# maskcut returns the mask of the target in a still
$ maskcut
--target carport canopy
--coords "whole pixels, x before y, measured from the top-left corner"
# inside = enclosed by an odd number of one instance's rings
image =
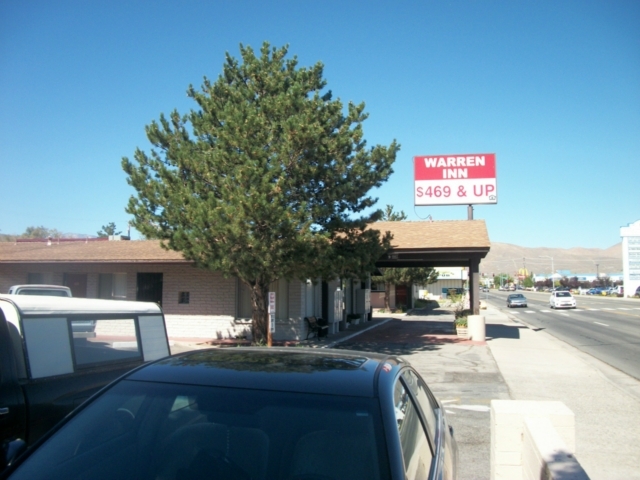
[[[449,221],[402,221],[376,222],[370,226],[382,233],[389,231],[393,236],[391,243],[392,249],[375,264],[380,268],[433,267],[468,267],[470,284],[470,305],[474,313],[479,313],[479,265],[481,260],[486,257],[490,249],[490,242],[485,222],[481,220],[453,220]]]

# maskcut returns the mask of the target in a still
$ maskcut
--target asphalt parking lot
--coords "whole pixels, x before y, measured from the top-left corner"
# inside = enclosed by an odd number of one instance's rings
[[[490,475],[490,421],[489,407],[491,399],[510,399],[508,388],[486,344],[478,342],[459,341],[452,333],[453,315],[447,312],[439,316],[432,313],[429,317],[417,315],[404,316],[400,319],[393,319],[384,324],[339,343],[333,348],[378,352],[401,356],[409,361],[423,377],[433,392],[445,406],[448,420],[453,427],[459,450],[459,479],[488,479]],[[499,327],[489,326],[491,335],[516,335],[505,327],[499,333]]]

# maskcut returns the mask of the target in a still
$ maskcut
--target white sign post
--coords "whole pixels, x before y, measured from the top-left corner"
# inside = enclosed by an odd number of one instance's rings
[[[270,328],[270,332],[273,333],[275,332],[275,327],[276,321],[275,323],[276,309],[276,292],[269,292],[269,310]]]

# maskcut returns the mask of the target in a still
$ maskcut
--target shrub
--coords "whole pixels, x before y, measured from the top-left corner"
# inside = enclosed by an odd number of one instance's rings
[[[458,327],[463,328],[467,328],[468,325],[466,316],[462,317],[456,317],[456,319],[454,321],[455,326]]]

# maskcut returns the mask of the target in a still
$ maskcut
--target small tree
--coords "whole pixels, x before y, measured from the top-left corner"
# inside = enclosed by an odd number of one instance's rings
[[[410,286],[414,284],[423,285],[434,283],[437,281],[438,277],[437,271],[429,267],[408,267],[406,268],[386,268],[382,269],[382,276],[375,276],[371,278],[377,282],[384,282],[385,288],[385,309],[390,311],[390,294],[391,286],[396,285],[405,285]]]
[[[62,233],[55,229],[50,229],[43,226],[33,227],[35,226],[31,226],[26,228],[25,232],[19,237],[24,238],[58,238],[62,236]]]
[[[120,231],[116,231],[116,226],[114,222],[111,222],[104,226],[103,225],[101,230],[97,232],[97,236],[101,238],[111,236],[118,235],[122,232]]]
[[[399,145],[366,147],[361,125],[367,117],[363,104],[345,106],[324,88],[323,66],[319,63],[310,68],[299,68],[296,58],[286,59],[287,47],[276,49],[265,42],[258,57],[250,47],[240,46],[241,62],[227,54],[222,73],[214,83],[205,78],[200,92],[189,86],[187,94],[199,107],[184,116],[175,111],[167,118],[163,115],[146,128],[147,136],[154,148],[150,155],[136,149],[134,163],[124,157],[122,166],[138,195],[131,198],[126,211],[134,216],[133,227],[149,238],[160,238],[165,248],[177,250],[199,267],[236,277],[251,290],[253,342],[268,340],[268,285],[276,279],[363,276],[374,269],[376,260],[389,249],[391,236],[366,227],[381,217],[380,209],[367,214],[377,201],[367,195],[372,188],[381,186],[391,173]]]
[[[393,211],[393,205],[386,205],[381,218],[382,221],[402,221],[407,219],[407,216],[404,211],[396,212]]]

